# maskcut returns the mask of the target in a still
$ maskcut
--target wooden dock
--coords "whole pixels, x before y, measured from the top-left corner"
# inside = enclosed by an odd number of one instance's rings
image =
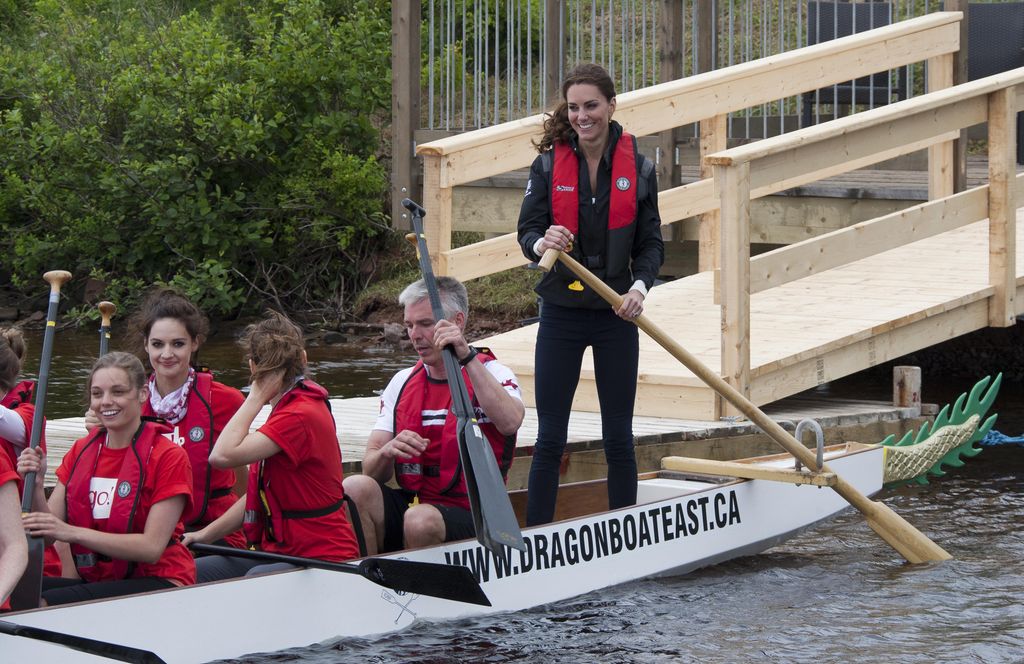
[[[983,221],[750,295],[750,397],[756,404],[765,404],[988,325],[988,299],[993,293],[988,270],[988,222]],[[721,366],[721,310],[714,300],[714,273],[704,272],[655,287],[645,303],[645,315],[712,369]],[[637,415],[707,420],[715,418],[715,394],[665,351],[641,334],[637,406]],[[529,404],[533,404],[533,353],[537,328],[536,324],[481,340],[518,374]],[[598,411],[590,351],[586,355],[574,410]],[[1024,312],[1024,232],[1024,208],[1017,214],[1016,313]]]

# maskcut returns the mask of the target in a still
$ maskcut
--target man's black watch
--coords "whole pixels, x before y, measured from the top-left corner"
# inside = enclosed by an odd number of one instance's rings
[[[469,352],[466,357],[458,360],[459,364],[464,367],[468,365],[468,364],[475,359],[479,352],[475,347],[469,345]]]

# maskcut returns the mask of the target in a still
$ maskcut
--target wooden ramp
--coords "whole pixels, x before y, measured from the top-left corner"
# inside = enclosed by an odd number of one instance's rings
[[[751,295],[750,300],[750,397],[757,405],[769,403],[815,386],[987,326],[993,287],[989,285],[988,221],[982,221]],[[711,368],[721,367],[721,310],[713,301],[713,272],[704,272],[655,287],[648,296],[645,311],[651,320]],[[641,333],[636,415],[702,419],[717,418],[715,395],[670,355]],[[537,328],[536,324],[480,340],[517,373],[529,405],[533,405],[534,348]],[[598,411],[592,361],[588,350],[573,410]],[[1016,314],[1024,312],[1024,208],[1017,210]]]

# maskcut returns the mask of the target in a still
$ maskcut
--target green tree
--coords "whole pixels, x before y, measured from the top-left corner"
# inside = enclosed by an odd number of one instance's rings
[[[15,284],[36,283],[40,272],[57,267],[126,283],[169,282],[183,288],[211,313],[227,314],[268,302],[287,310],[340,311],[366,278],[362,266],[389,226],[384,212],[387,184],[379,128],[387,119],[390,90],[390,5],[379,0],[223,0],[211,3],[41,0],[25,10],[20,2],[7,4],[20,11],[18,32],[2,35],[0,98],[0,252]]]

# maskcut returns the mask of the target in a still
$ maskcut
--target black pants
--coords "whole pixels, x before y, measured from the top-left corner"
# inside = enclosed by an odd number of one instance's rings
[[[622,320],[610,309],[593,310],[562,307],[545,303],[542,308],[535,353],[535,390],[539,427],[529,477],[526,525],[544,524],[552,520],[557,496],[560,463],[566,442],[571,406],[579,378],[583,354],[587,345],[593,348],[595,376],[601,413],[605,457],[608,467],[608,487],[609,507],[613,509],[636,504],[637,473],[632,426],[638,366],[638,329],[633,323]]]
[[[135,594],[176,587],[174,583],[166,579],[154,577],[144,577],[110,581],[87,582],[83,580],[60,577],[44,577],[42,583],[42,598],[51,606],[76,602]]]

